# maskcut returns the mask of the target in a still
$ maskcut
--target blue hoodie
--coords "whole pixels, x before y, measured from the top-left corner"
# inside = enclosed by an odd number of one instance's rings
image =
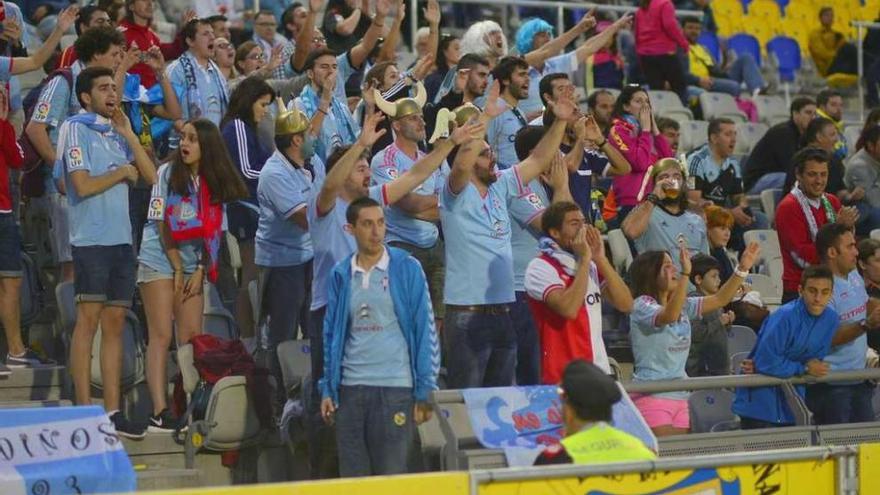
[[[389,254],[389,286],[395,313],[410,350],[411,371],[414,385],[413,394],[416,402],[426,402],[431,391],[436,390],[440,363],[440,351],[428,287],[424,273],[419,262],[404,250],[386,246]],[[338,405],[338,394],[341,378],[344,349],[350,328],[350,317],[349,302],[351,290],[351,262],[355,253],[338,262],[331,272],[328,290],[328,300],[323,327],[324,349],[324,374],[319,384],[323,398],[331,398]]]
[[[839,324],[837,312],[827,307],[819,317],[811,315],[802,299],[799,298],[782,306],[766,318],[759,333],[757,342],[748,357],[754,361],[755,373],[782,378],[788,378],[803,374],[807,362],[812,359],[823,359],[830,351],[832,338]],[[774,386],[748,388],[744,387],[737,388],[733,412],[740,416],[778,424],[794,424],[795,420],[787,404],[781,387]],[[795,387],[799,395],[803,397],[806,389],[802,384]]]

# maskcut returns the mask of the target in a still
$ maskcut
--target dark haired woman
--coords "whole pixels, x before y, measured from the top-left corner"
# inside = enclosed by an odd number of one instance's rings
[[[654,118],[647,92],[638,86],[630,85],[622,90],[616,101],[612,117],[612,125],[608,138],[609,143],[620,151],[631,165],[631,173],[614,177],[613,188],[618,207],[618,218],[621,222],[638,202],[638,196],[644,180],[646,171],[661,158],[673,157],[673,153],[668,143],[661,133]]]
[[[456,66],[461,55],[460,46],[460,39],[456,36],[443,33],[440,38],[435,63],[436,69],[425,78],[424,84],[426,88],[429,102],[433,101],[450,69]]]
[[[690,254],[685,243],[679,245],[680,272],[666,251],[648,251],[635,258],[630,268],[633,294],[636,298],[630,318],[630,335],[634,357],[633,381],[673,380],[687,377],[685,370],[691,342],[691,320],[724,307],[732,300],[760,253],[757,243],[750,244],[744,251],[732,277],[713,295],[705,297],[687,297],[691,265]],[[667,392],[656,394],[639,394],[633,396],[633,401],[656,436],[663,436],[688,433],[690,425],[687,392]]]
[[[172,335],[172,317],[177,326],[178,344],[184,344],[201,331],[203,307],[202,288],[205,274],[212,283],[216,280],[220,240],[222,235],[223,204],[247,197],[247,189],[236,173],[217,127],[205,118],[184,123],[178,154],[158,170],[158,181],[153,188],[148,215],[150,221],[145,225],[139,256],[138,281],[145,308],[149,335],[147,354],[147,379],[153,406],[149,429],[153,431],[172,431],[176,421],[168,409],[166,400],[167,386],[166,368],[167,354]]]
[[[257,188],[260,171],[273,150],[259,141],[258,125],[268,114],[275,95],[271,86],[261,78],[253,76],[243,79],[231,94],[229,108],[220,125],[222,136],[241,177],[247,186],[248,194],[244,199],[227,205],[228,224],[229,230],[238,242],[241,259],[241,275],[235,305],[235,314],[238,326],[244,338],[252,337],[255,326],[247,289],[249,283],[257,278],[257,270],[254,259],[254,243],[259,217],[259,208],[257,198]]]

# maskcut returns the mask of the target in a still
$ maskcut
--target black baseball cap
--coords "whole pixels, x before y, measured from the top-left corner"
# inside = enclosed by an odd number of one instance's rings
[[[560,386],[566,400],[576,407],[585,408],[591,408],[612,405],[621,400],[621,392],[615,380],[593,364],[581,359],[570,362],[564,369]]]

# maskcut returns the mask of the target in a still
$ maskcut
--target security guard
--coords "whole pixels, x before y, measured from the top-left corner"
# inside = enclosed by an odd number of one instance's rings
[[[559,445],[550,447],[540,454],[534,465],[563,464],[571,463],[580,464],[593,464],[656,459],[656,454],[645,446],[639,439],[610,425],[613,404],[621,400],[621,392],[615,381],[594,365],[584,360],[575,360],[568,364],[563,373],[560,394],[563,405],[563,418],[567,435]]]

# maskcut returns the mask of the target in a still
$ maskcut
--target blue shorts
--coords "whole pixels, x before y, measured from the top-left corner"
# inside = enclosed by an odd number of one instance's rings
[[[12,213],[0,213],[0,278],[17,278],[22,276],[21,238],[18,226]]]
[[[110,246],[72,246],[72,253],[74,268],[74,284],[77,302],[100,302],[107,305],[127,307],[131,306],[135,288],[136,261],[132,246],[128,244]]]

